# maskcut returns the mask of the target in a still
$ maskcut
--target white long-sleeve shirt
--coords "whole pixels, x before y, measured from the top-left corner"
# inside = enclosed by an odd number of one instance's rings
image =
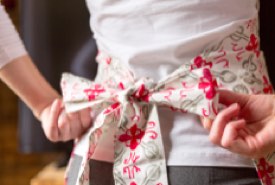
[[[0,3],[0,69],[8,63],[12,61],[18,57],[25,55],[27,53],[18,34],[18,33],[15,28],[10,19],[3,6]]]
[[[232,33],[246,20],[257,18],[258,15],[257,0],[140,0],[136,1],[114,0],[86,0],[91,14],[90,25],[100,50],[115,58],[119,59],[123,64],[129,67],[137,78],[142,77],[150,77],[157,81],[169,74],[183,64],[201,53],[204,48],[214,41],[219,40]],[[250,159],[245,158],[213,145],[208,138],[208,133],[202,126],[197,116],[192,114],[187,114],[175,113],[166,109],[164,110],[160,109],[160,118],[162,133],[167,160],[167,165],[204,166],[241,166],[252,167]],[[112,138],[107,142],[102,142],[97,149],[94,158],[101,160],[112,161],[113,153],[111,144],[113,140]]]

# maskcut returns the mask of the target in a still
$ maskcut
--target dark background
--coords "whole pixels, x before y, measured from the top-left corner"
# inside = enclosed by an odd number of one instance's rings
[[[34,62],[45,77],[53,86],[56,90],[60,91],[59,85],[62,72],[72,72],[83,77],[93,78],[96,72],[96,64],[94,60],[96,53],[97,53],[95,43],[92,37],[92,33],[89,26],[89,14],[84,0],[21,0],[19,9],[20,25],[20,33],[26,47]],[[66,151],[70,152],[72,144],[71,142],[66,144],[62,143],[54,144],[48,141],[44,135],[39,122],[35,119],[31,112],[24,103],[19,102],[19,145],[20,151],[24,153],[58,151]]]
[[[265,55],[269,73],[271,81],[273,82],[273,85],[275,85],[275,1],[273,0],[261,0],[260,11],[260,26],[261,46]]]

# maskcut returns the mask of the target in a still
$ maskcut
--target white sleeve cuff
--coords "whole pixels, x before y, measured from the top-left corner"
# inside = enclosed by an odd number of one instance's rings
[[[26,54],[27,54],[26,50],[19,36],[19,35],[11,21],[3,6],[1,4],[0,6],[0,69],[7,64],[17,58]]]

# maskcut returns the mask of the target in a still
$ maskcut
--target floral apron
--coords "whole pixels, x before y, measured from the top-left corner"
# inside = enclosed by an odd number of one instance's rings
[[[113,173],[116,185],[168,185],[166,170],[166,164],[157,111],[157,106],[165,106],[172,111],[177,111],[193,113],[205,117],[215,118],[218,108],[219,95],[216,89],[226,89],[241,93],[251,94],[272,93],[273,89],[269,81],[263,55],[259,48],[258,31],[258,24],[257,19],[246,21],[231,34],[206,48],[200,55],[191,60],[186,62],[175,71],[159,82],[155,82],[149,78],[135,79],[133,73],[117,59],[100,51],[97,58],[99,65],[97,78],[95,82],[67,73],[63,74],[61,83],[66,110],[71,112],[90,107],[94,122],[93,126],[80,138],[76,140],[72,156],[67,171],[66,183],[70,185],[89,185],[89,161],[97,146],[98,141],[107,134],[110,127],[116,127],[115,137],[114,168]],[[274,173],[275,156],[271,154],[260,159],[254,160],[262,184],[269,185],[275,184]]]

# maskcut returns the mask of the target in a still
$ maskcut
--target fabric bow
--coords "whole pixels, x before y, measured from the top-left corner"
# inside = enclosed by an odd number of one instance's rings
[[[114,177],[116,185],[145,185],[149,184],[160,185],[168,185],[166,170],[166,165],[159,123],[157,106],[165,106],[174,111],[188,112],[210,118],[214,118],[217,112],[218,100],[217,88],[223,88],[237,92],[254,94],[263,93],[270,93],[272,89],[265,66],[265,61],[259,47],[257,31],[257,19],[241,21],[234,32],[206,47],[202,54],[189,61],[183,61],[183,65],[164,79],[156,83],[152,79],[146,78],[136,79],[130,70],[117,59],[100,52],[97,58],[99,65],[97,78],[94,82],[67,73],[63,74],[61,83],[66,111],[71,112],[90,107],[94,123],[87,133],[77,140],[68,168],[67,179],[67,185],[89,185],[89,160],[93,155],[99,141],[103,140],[111,129],[115,129],[114,140],[115,144],[114,155]],[[275,170],[275,154],[270,154],[264,158],[254,161],[263,184],[268,185],[274,184]]]
[[[109,79],[102,83],[98,83],[66,73],[62,75],[62,87],[65,104],[67,111],[71,112],[91,107],[94,121],[93,127],[82,137],[76,142],[77,144],[73,152],[75,158],[81,156],[81,165],[77,172],[73,173],[78,175],[73,180],[72,173],[68,174],[70,184],[89,184],[88,161],[92,156],[99,141],[103,133],[108,131],[109,127],[116,127],[115,140],[115,153],[114,176],[116,184],[120,184],[141,185],[151,183],[161,185],[167,185],[166,166],[164,152],[159,125],[157,106],[166,106],[174,111],[189,112],[204,116],[213,118],[217,112],[218,96],[216,92],[217,82],[210,69],[206,67],[193,69],[190,65],[183,65],[165,79],[155,84],[152,79],[146,78],[135,80],[130,71],[126,69],[122,70],[120,65],[114,58],[111,62],[106,58],[106,62],[102,70],[111,70],[114,75],[112,79]]]

